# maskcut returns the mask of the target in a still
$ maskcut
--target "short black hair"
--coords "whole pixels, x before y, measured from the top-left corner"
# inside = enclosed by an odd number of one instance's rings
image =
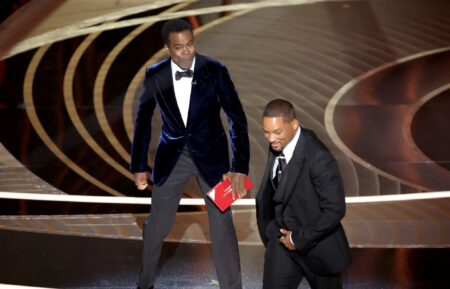
[[[169,45],[169,37],[170,33],[175,32],[181,32],[186,30],[190,30],[192,34],[193,32],[192,26],[189,23],[182,19],[174,19],[167,21],[163,26],[161,32],[161,34],[164,44]]]
[[[282,99],[275,99],[271,101],[266,105],[266,106],[263,113],[263,117],[282,117],[285,122],[287,121],[291,121],[296,118],[295,111],[293,106],[289,101]]]

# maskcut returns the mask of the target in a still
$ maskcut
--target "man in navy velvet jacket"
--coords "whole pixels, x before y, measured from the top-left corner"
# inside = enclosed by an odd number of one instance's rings
[[[134,174],[136,184],[141,191],[147,186],[146,174],[148,149],[151,136],[151,121],[154,109],[158,105],[163,120],[163,124],[154,161],[152,176],[153,183],[151,212],[144,224],[143,233],[143,258],[139,281],[139,288],[152,288],[155,279],[156,269],[164,238],[168,235],[173,224],[177,209],[187,181],[192,176],[196,177],[203,193],[210,222],[210,233],[215,264],[220,288],[242,288],[241,282],[239,256],[237,240],[230,208],[222,213],[204,194],[224,177],[231,179],[233,191],[241,197],[245,195],[244,180],[249,168],[249,144],[246,118],[233,83],[225,66],[214,60],[196,53],[192,28],[188,23],[180,19],[166,22],[162,30],[165,51],[169,54],[169,58],[147,68],[137,114],[132,148],[130,169]],[[219,115],[222,108],[228,120],[232,151],[233,155],[230,167],[227,138]]]

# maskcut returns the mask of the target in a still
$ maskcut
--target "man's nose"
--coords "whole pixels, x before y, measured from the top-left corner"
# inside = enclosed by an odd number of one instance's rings
[[[267,137],[267,140],[270,142],[268,143],[272,143],[275,139],[275,138],[273,134],[269,134]]]

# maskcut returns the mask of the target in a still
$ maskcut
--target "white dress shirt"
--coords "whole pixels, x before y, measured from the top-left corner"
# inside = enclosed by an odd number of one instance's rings
[[[181,114],[185,127],[187,124],[188,115],[189,109],[191,92],[192,88],[192,82],[193,78],[185,77],[180,78],[182,79],[176,80],[175,75],[177,71],[183,72],[184,70],[171,60],[171,65],[173,84],[175,95],[179,110]],[[194,72],[195,62],[195,56],[190,69]]]
[[[282,151],[286,160],[286,165],[287,165],[292,157],[297,143],[301,133],[301,129],[300,126],[299,126],[294,137],[293,138],[285,147]],[[276,174],[276,170],[278,165],[279,158],[278,156],[275,160],[272,173],[272,178],[274,178]],[[295,247],[295,245],[292,238],[292,233],[290,236],[290,241]]]
[[[285,147],[282,151],[286,160],[286,165],[287,165],[292,157],[293,153],[301,133],[301,129],[300,126],[299,126],[294,137],[293,138]],[[278,165],[278,161],[279,157],[278,156],[275,160],[272,172],[272,178],[274,178],[276,174],[276,170]]]

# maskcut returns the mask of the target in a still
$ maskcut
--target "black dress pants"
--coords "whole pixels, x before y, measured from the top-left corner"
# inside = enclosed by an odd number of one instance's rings
[[[196,176],[203,193],[208,214],[213,255],[218,281],[222,289],[242,289],[240,264],[238,246],[237,240],[232,218],[232,211],[229,209],[222,213],[216,206],[205,194],[211,188],[201,177],[195,165],[190,156],[189,151],[185,148],[178,161],[167,180],[160,186],[154,186],[152,194],[152,203],[150,215],[146,218],[143,228],[143,247],[142,266],[139,278],[138,286],[142,289],[151,288],[154,284],[156,276],[156,270],[162,248],[163,241],[170,231],[173,225],[176,213],[186,184],[191,176]]]
[[[303,278],[306,278],[312,289],[342,289],[342,283],[341,274],[336,274],[324,276],[317,275],[310,271],[302,260],[298,258],[281,243],[278,238],[273,237],[269,241],[266,248],[265,257],[263,279],[263,289],[297,289]]]

